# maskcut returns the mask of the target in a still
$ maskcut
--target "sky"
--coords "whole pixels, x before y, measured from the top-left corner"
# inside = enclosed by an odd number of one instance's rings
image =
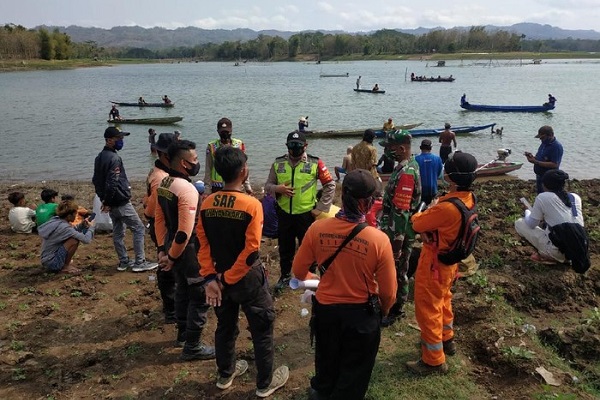
[[[523,22],[547,24],[565,29],[589,29],[600,31],[600,0],[366,0],[307,0],[299,1],[277,0],[43,0],[0,0],[0,23],[14,23],[30,28],[40,25],[63,26],[76,25],[86,27],[110,28],[116,26],[163,27],[169,29],[191,26],[207,29],[224,29],[247,28],[258,30],[270,29],[291,31],[312,30],[342,30],[350,32],[370,31],[384,28],[393,29],[427,28],[484,25],[506,26]]]

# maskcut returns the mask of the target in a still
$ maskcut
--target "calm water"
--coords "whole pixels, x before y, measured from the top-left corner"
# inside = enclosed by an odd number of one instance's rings
[[[511,148],[513,161],[524,161],[523,151],[536,151],[540,141],[533,137],[541,125],[550,124],[565,148],[562,167],[574,178],[598,178],[598,146],[600,122],[596,104],[600,91],[600,64],[570,60],[537,65],[518,66],[516,61],[495,63],[493,67],[461,66],[459,61],[448,61],[446,68],[434,68],[421,61],[324,63],[320,65],[304,63],[245,64],[234,68],[231,63],[193,63],[122,66],[47,72],[43,71],[0,74],[0,89],[3,119],[0,130],[0,171],[3,179],[36,181],[55,179],[91,180],[93,160],[102,147],[110,101],[134,101],[141,95],[148,101],[158,101],[166,93],[177,105],[172,109],[144,109],[120,107],[122,117],[184,116],[184,120],[176,126],[156,127],[157,132],[181,130],[183,138],[194,140],[203,155],[207,142],[217,137],[216,122],[222,115],[233,119],[234,135],[246,142],[250,159],[251,177],[255,188],[263,185],[274,158],[287,152],[284,145],[287,133],[295,129],[299,117],[308,115],[311,130],[378,127],[391,115],[396,123],[422,122],[425,128],[441,128],[446,120],[455,126],[496,123],[505,130],[500,138],[487,132],[459,137],[459,148],[474,154],[480,162],[492,161],[498,148]],[[148,149],[147,135],[148,125],[122,125],[133,134],[127,138],[121,154],[130,178],[144,178],[153,161]],[[463,111],[458,104],[463,92],[473,104],[535,105],[543,103],[550,92],[558,99],[556,111],[538,114],[480,113]],[[330,169],[341,163],[346,146],[357,143],[361,138],[344,139],[315,139],[309,142],[309,152],[324,159]],[[454,75],[455,83],[411,83],[404,79],[412,72],[426,76]],[[384,95],[354,93],[355,80],[360,73],[364,88],[376,83],[388,92]],[[513,174],[524,179],[534,178],[529,164]],[[350,78],[319,78],[319,73],[336,74],[350,73]],[[413,141],[413,149],[417,152],[421,137]]]

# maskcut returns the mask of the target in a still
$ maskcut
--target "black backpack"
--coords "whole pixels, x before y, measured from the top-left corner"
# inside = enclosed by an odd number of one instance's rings
[[[457,237],[448,251],[443,253],[438,253],[438,260],[447,265],[453,265],[463,260],[473,253],[478,239],[480,228],[478,221],[478,215],[476,211],[476,207],[477,201],[475,195],[473,195],[474,201],[474,206],[470,209],[459,199],[454,196],[442,201],[447,201],[457,207],[461,214],[461,226]]]

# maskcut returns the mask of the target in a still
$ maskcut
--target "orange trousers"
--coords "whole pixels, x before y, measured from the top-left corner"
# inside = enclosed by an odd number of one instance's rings
[[[415,276],[414,296],[415,306],[415,315],[421,331],[421,339],[422,361],[431,366],[436,366],[445,362],[445,355],[443,351],[443,342],[452,339],[454,335],[453,326],[453,315],[451,303],[452,296],[451,287],[457,273],[458,263],[450,266],[437,262],[437,267],[434,267],[434,251],[428,246],[423,246]]]

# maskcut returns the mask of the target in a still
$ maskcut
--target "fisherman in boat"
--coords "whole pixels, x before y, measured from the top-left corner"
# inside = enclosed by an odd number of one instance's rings
[[[461,97],[460,102],[461,100],[461,105],[467,105],[469,104],[467,100],[466,102],[466,94],[463,94]]]
[[[141,95],[138,100],[138,105],[147,105],[147,103],[143,98]]]
[[[550,106],[554,107],[557,100],[556,99],[552,94],[548,94],[548,102],[543,104],[547,107]]]
[[[356,89],[359,90],[360,88],[361,76],[359,76],[356,81]]]
[[[395,130],[395,125],[394,125],[392,117],[389,117],[387,121],[385,122],[384,122],[382,130],[385,132]]]
[[[415,81],[416,79],[415,74],[413,71],[411,74],[411,81]]]
[[[165,105],[166,104],[171,104],[172,102],[168,97],[167,95],[164,95],[162,99]]]
[[[374,92],[376,92],[380,90],[378,84],[376,83],[372,90]]]
[[[307,122],[308,116],[305,117],[301,117],[299,120],[298,125],[298,131],[302,132],[306,132],[306,128],[308,127],[308,120]]]
[[[109,120],[119,120],[123,119],[120,117],[119,111],[116,107],[116,105],[112,105],[112,107],[110,111],[109,112]]]

